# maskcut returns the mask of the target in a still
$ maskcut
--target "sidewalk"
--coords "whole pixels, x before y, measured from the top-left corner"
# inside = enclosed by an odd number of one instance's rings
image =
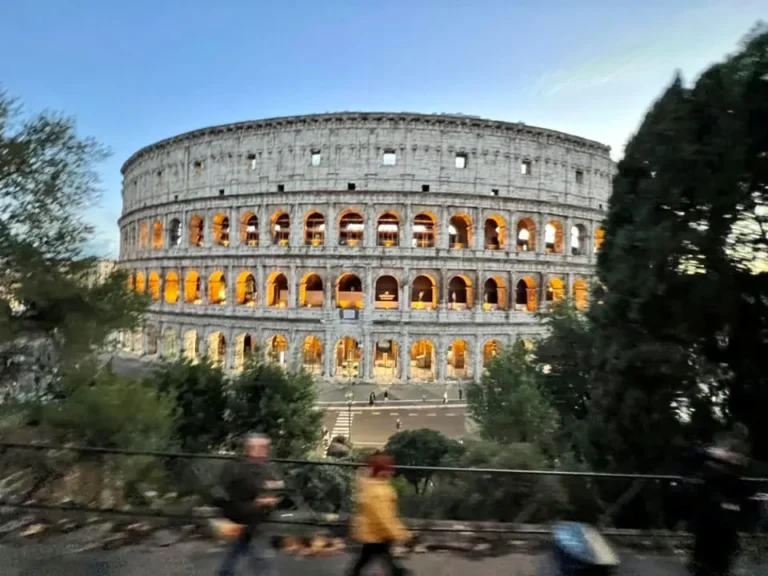
[[[346,403],[349,399],[348,394],[352,393],[352,399],[354,403],[361,402],[368,403],[370,393],[375,392],[377,405],[383,403],[385,390],[388,391],[389,401],[426,402],[432,404],[438,403],[442,404],[444,395],[447,391],[449,403],[459,403],[459,389],[463,392],[461,403],[466,402],[466,388],[460,388],[460,383],[436,384],[422,384],[418,383],[383,385],[359,382],[349,385],[327,382],[318,382],[319,396],[319,403]]]

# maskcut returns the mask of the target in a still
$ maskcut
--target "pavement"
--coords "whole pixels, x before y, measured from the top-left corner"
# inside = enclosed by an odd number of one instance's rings
[[[164,548],[138,546],[109,551],[100,550],[72,553],[45,542],[20,545],[0,545],[0,573],[4,576],[212,576],[216,573],[223,551],[221,546],[199,541],[181,543]],[[554,571],[542,569],[549,563],[546,555],[513,553],[492,557],[471,557],[448,552],[412,555],[403,562],[415,575],[444,576],[555,576]],[[300,558],[278,555],[277,566],[281,576],[304,576],[309,573],[315,576],[336,576],[345,573],[351,560],[350,556],[344,554],[323,558]],[[622,553],[622,568],[619,574],[629,576],[685,576],[685,571],[682,558]],[[239,574],[249,574],[249,566],[242,565]],[[745,574],[757,574],[765,572],[756,570]]]

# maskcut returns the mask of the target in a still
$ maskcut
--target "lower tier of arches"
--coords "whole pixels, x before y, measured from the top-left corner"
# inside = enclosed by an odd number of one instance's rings
[[[485,365],[502,349],[519,338],[530,344],[543,333],[543,326],[532,326],[501,334],[467,334],[465,330],[456,334],[397,331],[379,332],[374,331],[353,335],[337,331],[322,333],[297,330],[288,331],[262,330],[250,332],[236,329],[215,329],[200,330],[195,328],[149,323],[143,329],[120,334],[120,344],[125,351],[149,358],[176,359],[182,357],[195,362],[204,357],[228,370],[240,371],[251,355],[262,354],[267,361],[293,368],[301,367],[324,380],[361,380],[383,384],[401,382],[444,382],[454,380],[470,380],[479,376]]]

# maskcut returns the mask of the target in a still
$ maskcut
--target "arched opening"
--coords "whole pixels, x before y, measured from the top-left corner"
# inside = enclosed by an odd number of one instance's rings
[[[506,285],[504,279],[500,277],[486,279],[483,287],[483,309],[488,310],[503,310],[507,309],[507,302]]]
[[[412,284],[411,295],[411,308],[416,309],[437,309],[438,295],[437,285],[434,279],[426,275],[419,275],[414,280]]]
[[[526,277],[519,280],[516,285],[515,296],[515,309],[519,311],[527,311],[532,312],[537,309],[537,286],[535,280],[530,277]]]
[[[280,272],[276,272],[271,274],[267,282],[267,303],[268,307],[286,308],[288,304],[289,290],[288,281],[286,276]]]
[[[170,327],[166,327],[163,331],[162,336],[162,343],[163,357],[170,360],[174,360],[178,357],[177,336],[176,330]]]
[[[523,218],[517,223],[516,238],[516,248],[517,252],[521,252],[534,251],[536,248],[536,240],[535,242],[536,229],[533,220],[530,218]]]
[[[239,334],[235,340],[235,349],[234,368],[241,371],[253,356],[256,350],[256,341],[249,333]]]
[[[335,373],[337,377],[346,378],[358,378],[361,374],[361,351],[358,343],[354,338],[344,337],[338,341],[335,347]]]
[[[605,238],[605,229],[601,226],[595,229],[594,238],[594,253],[598,253],[601,249]]]
[[[202,217],[195,215],[190,219],[189,228],[189,245],[195,247],[202,247],[204,240],[204,221]]]
[[[290,216],[284,212],[276,212],[271,219],[271,231],[273,244],[281,246],[288,246],[290,239]]]
[[[257,302],[257,290],[255,277],[251,273],[246,271],[239,274],[236,281],[236,304],[253,307]]]
[[[151,272],[149,275],[148,285],[149,289],[149,295],[153,301],[159,301],[161,297],[161,282],[159,274],[156,272]]]
[[[162,222],[158,220],[154,222],[152,230],[152,245],[153,249],[158,250],[163,249],[163,226]]]
[[[399,359],[399,348],[397,342],[393,340],[380,340],[374,344],[373,375],[374,380],[378,383],[387,383],[395,381],[398,377]]]
[[[275,335],[268,341],[267,354],[268,361],[278,364],[282,367],[286,367],[287,361],[288,343],[284,336],[280,335]]]
[[[139,226],[139,247],[143,249],[147,249],[149,242],[149,228],[147,222],[141,222]]]
[[[435,363],[434,359],[435,351],[433,344],[428,340],[421,340],[414,343],[410,352],[410,372],[411,380],[416,381],[431,381],[435,379],[434,368]]]
[[[390,275],[383,275],[378,278],[375,283],[375,298],[374,307],[380,309],[397,309],[399,306],[399,284],[397,279]]]
[[[390,212],[386,212],[379,217],[377,223],[377,245],[379,246],[388,247],[399,246],[399,217],[395,214]]]
[[[184,296],[184,303],[201,304],[202,301],[201,284],[200,277],[198,273],[194,271],[189,271],[185,277]]]
[[[207,355],[212,364],[216,366],[223,367],[226,361],[227,350],[225,336],[220,332],[214,332],[208,336],[207,349]]]
[[[338,278],[337,284],[336,299],[337,308],[346,309],[361,309],[363,306],[363,298],[362,283],[359,277],[354,274],[344,274]]]
[[[226,289],[227,289],[225,276],[222,272],[216,271],[211,274],[208,281],[208,301],[210,304],[223,305],[227,303],[227,298]]]
[[[134,353],[139,355],[143,354],[144,342],[144,332],[141,328],[137,328],[133,334],[133,338],[132,349]]]
[[[425,213],[420,213],[414,217],[413,230],[412,247],[425,248],[430,248],[435,246],[435,230],[436,228],[435,219],[432,215]]]
[[[473,298],[471,281],[463,275],[451,277],[448,284],[449,298],[449,308],[456,310],[471,309],[473,306]]]
[[[299,306],[310,308],[322,308],[324,303],[324,284],[322,279],[317,273],[308,273],[302,279],[299,290]]]
[[[449,345],[447,353],[447,366],[446,377],[453,379],[464,379],[469,377],[469,354],[467,345],[464,340],[456,340]]]
[[[228,247],[230,243],[230,221],[228,216],[224,214],[216,214],[213,219],[213,241],[215,245]]]
[[[169,238],[169,245],[172,247],[176,247],[180,246],[182,237],[182,225],[181,221],[177,218],[173,218],[170,223],[168,232]]]
[[[563,299],[565,295],[565,289],[564,282],[559,278],[550,278],[547,284],[546,299],[547,303],[554,303]]]
[[[302,348],[302,365],[304,369],[313,374],[323,374],[323,348],[321,340],[314,336],[307,336],[304,340]]]
[[[586,250],[588,235],[586,227],[580,224],[572,226],[570,234],[571,246],[571,255],[581,255],[586,254]]]
[[[356,246],[363,243],[364,227],[364,220],[362,215],[354,211],[350,211],[343,214],[339,220],[339,244],[343,246]]]
[[[325,217],[321,214],[317,212],[312,212],[305,218],[304,231],[304,241],[305,245],[319,246],[324,244],[325,232]]]
[[[577,279],[573,285],[573,298],[576,308],[581,311],[587,310],[588,304],[588,284],[582,279]]]
[[[485,248],[491,250],[498,250],[506,248],[506,224],[503,218],[495,216],[485,220],[484,227],[484,232]]]
[[[143,294],[146,290],[146,279],[144,273],[138,272],[136,275],[135,286],[137,292]]]
[[[252,212],[247,212],[241,217],[240,226],[240,240],[243,245],[252,246],[259,246],[259,226],[258,217]]]
[[[127,282],[127,286],[128,290],[135,290],[135,277],[133,273],[128,274]]]
[[[199,337],[197,332],[193,330],[190,330],[184,333],[183,342],[183,350],[184,358],[190,361],[195,361],[199,358],[200,348]]]
[[[155,325],[149,325],[146,327],[147,349],[147,355],[156,355],[158,352],[158,331]]]
[[[488,340],[483,346],[483,359],[482,361],[484,367],[501,351],[501,343],[497,340]]]
[[[547,253],[563,253],[563,241],[564,237],[562,224],[558,221],[554,220],[548,223],[545,227],[545,249]]]
[[[466,215],[454,215],[449,222],[449,247],[452,249],[465,249],[471,246],[471,219]]]

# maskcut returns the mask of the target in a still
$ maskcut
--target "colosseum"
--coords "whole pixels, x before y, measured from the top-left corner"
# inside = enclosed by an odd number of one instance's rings
[[[544,330],[536,312],[567,296],[585,307],[603,233],[601,225],[615,168],[606,145],[556,131],[462,115],[387,113],[335,113],[252,121],[196,130],[139,149],[123,166],[120,266],[129,271],[133,288],[149,294],[153,302],[145,329],[123,337],[125,349],[150,358],[184,356],[193,360],[204,355],[228,369],[238,370],[255,350],[281,365],[306,368],[324,380],[362,380],[375,383],[444,382],[474,378],[496,351],[518,339],[530,342]]]

